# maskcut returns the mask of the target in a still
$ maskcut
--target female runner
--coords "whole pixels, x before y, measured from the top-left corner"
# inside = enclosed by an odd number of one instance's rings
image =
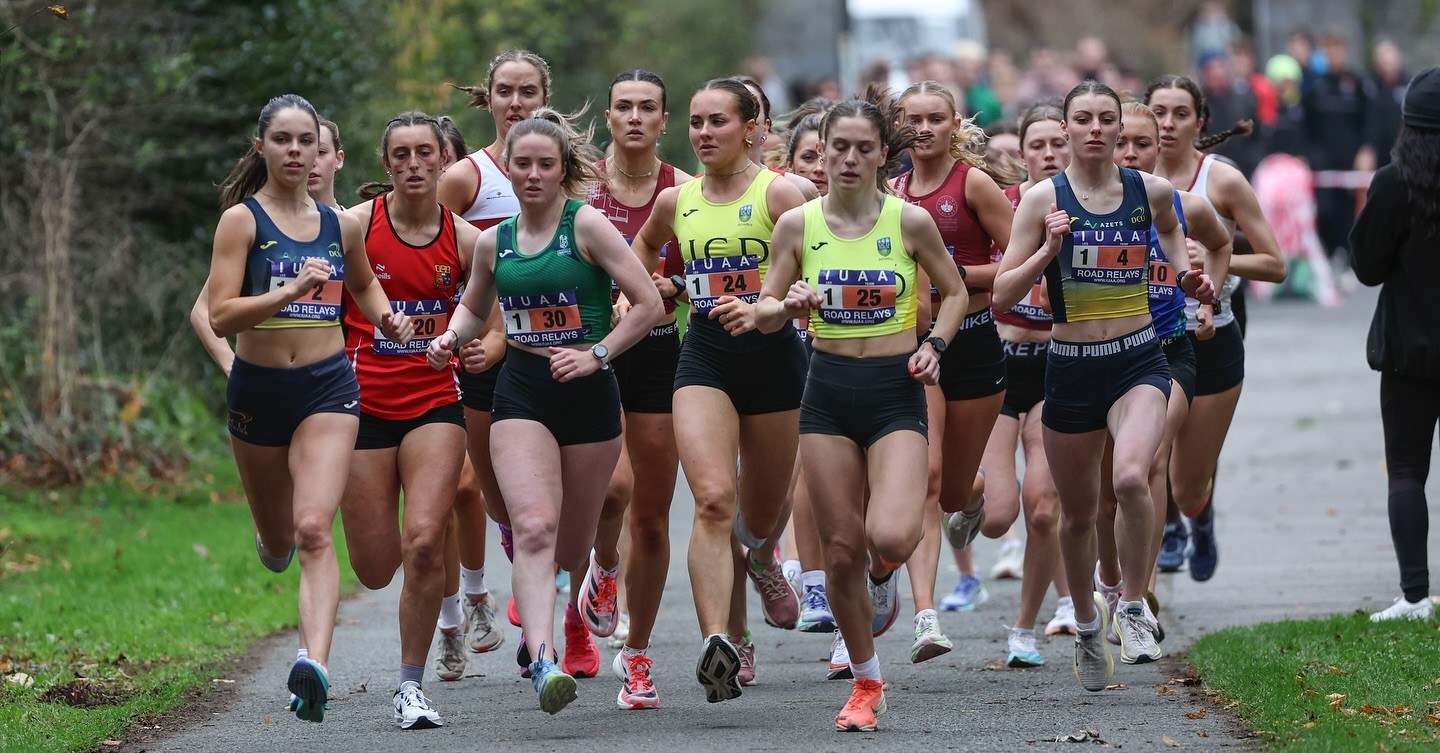
[[[357,436],[359,393],[354,371],[344,356],[340,324],[342,287],[349,290],[368,321],[393,342],[407,344],[414,329],[406,314],[393,312],[367,261],[360,224],[307,196],[308,175],[314,170],[321,126],[312,106],[300,96],[289,94],[271,99],[261,111],[254,144],[221,186],[223,213],[216,231],[209,281],[209,322],[215,337],[236,336],[236,352],[226,388],[233,451],[258,534],[257,546],[266,567],[280,573],[297,552],[302,570],[298,599],[301,651],[288,676],[292,710],[301,720],[323,721],[329,685],[327,664],[339,594],[338,566],[331,532]]]
[[[338,212],[345,211],[335,198],[334,191],[335,173],[344,166],[345,156],[340,140],[338,125],[322,117],[319,143],[314,167],[307,179],[307,193],[317,204],[323,204]],[[229,376],[234,360],[234,352],[228,340],[216,336],[209,325],[209,289],[208,280],[199,293],[190,313],[190,323],[198,339],[208,354],[225,375]]]
[[[417,337],[403,347],[376,335],[352,306],[346,309],[346,350],[362,387],[360,429],[341,511],[352,567],[362,584],[371,589],[385,588],[403,565],[404,577],[399,607],[401,650],[400,680],[393,697],[395,720],[402,730],[443,726],[442,719],[421,690],[429,644],[445,592],[445,541],[464,457],[464,416],[454,367],[438,372],[429,368],[424,355],[430,340],[446,329],[458,290],[470,267],[470,257],[459,250],[473,248],[479,233],[436,201],[437,185],[446,157],[445,137],[436,118],[412,110],[388,121],[381,140],[381,159],[395,188],[351,210],[366,229],[366,247],[371,263],[386,274],[391,307],[414,320]],[[397,521],[401,494],[404,498],[403,517]]]
[[[490,452],[513,524],[514,546],[513,588],[531,662],[528,668],[543,711],[554,714],[575,698],[575,679],[557,666],[552,646],[555,566],[577,571],[591,550],[604,493],[620,451],[620,404],[610,359],[637,343],[662,315],[662,305],[652,282],[627,248],[623,238],[600,212],[578,200],[599,177],[594,165],[600,155],[571,124],[573,117],[545,110],[512,126],[505,143],[505,163],[521,207],[521,215],[483,233],[476,246],[475,265],[450,329],[430,343],[430,365],[442,369],[454,352],[481,330],[498,295],[509,349],[496,384]],[[611,331],[611,278],[633,304],[632,312]]]
[[[1020,668],[1043,666],[1044,661],[1036,647],[1035,627],[1041,605],[1052,580],[1059,595],[1055,616],[1045,628],[1046,635],[1075,631],[1073,603],[1063,576],[1056,577],[1059,556],[1057,532],[1059,502],[1041,438],[1040,405],[1044,397],[1044,375],[1052,322],[1042,277],[1037,279],[1023,299],[1010,309],[995,311],[996,326],[1006,354],[1007,385],[1004,401],[984,452],[986,520],[998,527],[1013,523],[1023,507],[1026,531],[1019,610],[1016,621],[1007,631],[1007,667]],[[1027,180],[1004,190],[1008,199],[1017,207],[1022,195],[1038,183],[1061,173],[1070,163],[1070,145],[1063,132],[1064,116],[1058,102],[1034,104],[1020,119],[1021,156],[1028,170]],[[1017,479],[1015,460],[1017,441],[1025,454],[1024,480]]]
[[[886,706],[873,636],[875,622],[892,619],[898,596],[894,574],[920,541],[926,494],[926,409],[923,385],[938,381],[941,357],[964,317],[966,291],[934,222],[925,211],[885,192],[885,177],[918,138],[913,125],[898,126],[895,102],[872,88],[869,101],[847,100],[832,108],[821,123],[826,171],[832,178],[828,195],[787,213],[777,222],[771,269],[753,318],[759,331],[775,331],[795,317],[808,312],[814,349],[801,412],[801,456],[823,548],[832,606],[849,650],[854,692],[836,719],[837,729],[873,731]],[[936,326],[917,350],[913,338],[918,306],[917,264],[926,270],[942,296]]]
[[[1166,478],[1174,438],[1186,416],[1195,390],[1195,355],[1186,333],[1185,298],[1169,274],[1169,263],[1152,232],[1149,250],[1149,298],[1153,325],[1170,367],[1172,385],[1168,400],[1164,434],[1149,472],[1150,493],[1156,505],[1151,554],[1158,557],[1167,505]],[[1176,189],[1174,204],[1184,234],[1207,250],[1203,260],[1206,274],[1213,279],[1224,279],[1231,251],[1229,234],[1203,197]],[[1115,154],[1116,165],[1151,174],[1159,155],[1159,134],[1154,114],[1142,103],[1128,102],[1122,106],[1122,129]],[[1110,480],[1102,461],[1101,500],[1097,530],[1100,559],[1096,569],[1095,590],[1104,595],[1111,612],[1122,589],[1116,544],[1116,508]],[[1153,596],[1153,569],[1147,569],[1144,591]],[[1120,639],[1114,629],[1107,637],[1114,644]]]
[[[983,495],[977,493],[977,475],[986,441],[1003,404],[1006,383],[1005,358],[991,312],[989,291],[998,265],[990,260],[992,243],[1003,249],[1008,244],[1013,213],[1009,202],[993,179],[984,172],[984,159],[977,151],[984,137],[977,125],[961,119],[951,92],[936,81],[922,81],[904,90],[899,99],[903,119],[920,133],[932,136],[911,150],[914,167],[896,179],[894,188],[901,197],[926,209],[935,221],[968,291],[968,312],[943,361],[940,383],[927,389],[930,412],[930,472],[938,507],[927,513],[927,534],[908,565],[916,607],[912,661],[919,662],[947,653],[954,646],[940,631],[933,598],[940,551],[940,512],[947,513],[944,528],[953,550],[965,550],[984,522]]]
[[[627,709],[657,708],[660,700],[650,677],[652,660],[647,654],[669,568],[669,517],[679,461],[671,412],[674,378],[680,345],[673,300],[666,300],[662,319],[641,342],[613,362],[624,414],[624,446],[610,483],[594,553],[580,591],[580,615],[598,637],[613,634],[618,623],[617,570],[620,564],[621,514],[626,512],[631,543],[625,567],[626,600],[630,611],[629,633],[612,666],[623,683],[616,704]],[[688,174],[660,160],[656,148],[669,120],[664,82],[651,71],[639,69],[622,73],[612,81],[606,118],[615,149],[613,155],[598,164],[604,179],[589,199],[630,242],[640,232],[663,190],[692,180]],[[675,245],[669,241],[661,249],[661,266]],[[628,314],[629,300],[617,302],[622,317]]]
[[[1171,181],[1176,187],[1207,199],[1228,229],[1242,231],[1255,253],[1234,254],[1214,311],[1187,301],[1187,318],[1197,365],[1196,391],[1191,409],[1175,440],[1169,472],[1171,493],[1180,512],[1191,519],[1188,534],[1178,520],[1167,526],[1164,550],[1186,552],[1191,577],[1199,582],[1211,578],[1219,561],[1213,524],[1213,490],[1219,455],[1239,400],[1244,374],[1243,334],[1229,302],[1239,278],[1282,283],[1287,271],[1268,221],[1264,218],[1254,191],[1239,170],[1202,151],[1218,145],[1235,133],[1235,129],[1199,139],[1209,114],[1203,94],[1194,82],[1182,76],[1162,76],[1148,86],[1145,101],[1159,121],[1160,155],[1155,174]],[[1178,569],[1179,564],[1172,555],[1165,569]]]
[[[663,297],[688,296],[693,314],[682,345],[675,382],[674,415],[677,448],[697,505],[688,558],[692,588],[704,643],[696,674],[712,703],[740,696],[740,652],[725,635],[735,586],[733,578],[714,578],[714,566],[730,554],[732,527],[776,535],[785,524],[785,498],[795,460],[798,410],[803,387],[804,349],[791,326],[769,334],[728,332],[748,320],[770,260],[770,235],[776,217],[803,202],[799,189],[775,173],[756,164],[749,153],[761,114],[759,100],[735,78],[707,81],[690,103],[690,141],[707,172],[702,179],[660,192],[648,221],[634,241],[635,252],[652,270],[665,243],[676,237],[685,270],[683,291],[668,277],[655,282]],[[750,569],[766,573],[760,581],[777,593],[790,592],[790,626],[798,616],[798,604],[769,547],[749,552]],[[737,481],[736,454],[741,458]],[[738,512],[744,525],[734,524]]]
[[[1071,592],[1086,593],[1096,557],[1094,537],[1101,457],[1107,431],[1115,437],[1113,481],[1126,529],[1120,549],[1126,585],[1116,618],[1121,620],[1122,657],[1140,661],[1158,658],[1154,620],[1144,612],[1143,589],[1153,508],[1148,489],[1148,469],[1161,438],[1171,375],[1151,324],[1147,295],[1147,246],[1152,223],[1168,258],[1179,259],[1185,243],[1172,203],[1173,189],[1167,181],[1113,165],[1115,142],[1122,128],[1119,97],[1109,87],[1090,80],[1072,89],[1064,100],[1065,131],[1074,145],[1070,167],[1026,191],[1016,212],[1015,230],[995,282],[996,307],[1010,308],[1030,291],[1043,271],[1054,320],[1042,413],[1044,444],[1063,512],[1059,541]],[[1111,656],[1103,634],[1110,623],[1099,595],[1076,603],[1077,632],[1075,675],[1087,690],[1102,691],[1112,674]],[[1181,274],[1188,266],[1173,268],[1185,291],[1211,301],[1214,292],[1204,274]]]
[[[525,50],[510,50],[491,59],[484,82],[479,86],[459,88],[472,96],[471,106],[486,109],[494,120],[496,136],[492,144],[456,162],[441,178],[438,197],[441,203],[454,209],[468,222],[482,231],[518,214],[520,203],[500,161],[510,128],[550,101],[551,82],[549,65],[540,56]],[[501,525],[502,543],[509,556],[508,516],[491,461],[489,436],[494,392],[500,364],[506,353],[504,331],[496,309],[484,328],[480,342],[489,361],[483,371],[461,370],[460,381],[466,414],[468,453],[482,492],[483,508],[471,497],[457,499],[462,591],[470,595],[469,649],[492,650],[504,639],[493,627],[495,604],[484,582],[485,543],[488,529],[486,513]],[[507,612],[513,625],[519,623],[512,596]]]

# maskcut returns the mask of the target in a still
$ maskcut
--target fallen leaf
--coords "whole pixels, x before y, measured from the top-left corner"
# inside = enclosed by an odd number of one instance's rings
[[[1106,686],[1104,690],[1126,690],[1129,686],[1125,684],[1112,684]]]
[[[68,10],[65,6],[58,4],[52,4],[45,9],[57,17],[63,20],[68,20]],[[109,744],[108,741],[104,744]]]
[[[1180,743],[1177,741],[1167,736],[1162,736],[1162,742],[1166,745],[1172,747],[1180,747]]]
[[[234,684],[235,680],[231,679],[215,678],[211,680],[212,683],[223,684]]]
[[[1330,674],[1335,675],[1345,675],[1348,673],[1346,671],[1330,664],[1328,667],[1327,665],[1327,670]]]
[[[1206,718],[1208,712],[1203,708],[1197,711],[1184,714],[1185,719],[1198,720]]]
[[[1196,731],[1197,737],[1208,738],[1208,732],[1204,731],[1205,730]]]
[[[1055,742],[1063,742],[1082,743],[1095,741],[1099,744],[1104,744],[1097,730],[1091,729],[1082,729],[1068,735],[1063,735],[1056,738]]]
[[[1307,729],[1312,729],[1318,727],[1317,722],[1311,721],[1302,726]]]
[[[23,672],[17,672],[13,674],[7,675],[5,679],[7,684],[25,688],[31,687],[34,683],[34,678]]]
[[[274,718],[268,718],[263,719],[263,725],[270,726],[274,724]]]
[[[118,740],[107,739],[102,741],[100,745],[107,747],[118,747],[122,745],[122,741]]]
[[[1177,694],[1169,685],[1162,685],[1157,688],[1157,695],[1162,696],[1173,696]]]
[[[999,671],[1004,669],[1004,664],[998,660],[992,660],[987,662],[984,668],[984,671]]]

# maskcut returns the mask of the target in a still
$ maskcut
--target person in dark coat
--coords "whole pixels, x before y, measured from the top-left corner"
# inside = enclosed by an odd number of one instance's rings
[[[1388,478],[1388,513],[1403,595],[1388,608],[1371,615],[1372,621],[1431,618],[1434,611],[1430,597],[1427,547],[1428,512],[1425,488],[1440,410],[1440,298],[1433,293],[1434,280],[1440,279],[1440,69],[1432,67],[1415,76],[1403,101],[1402,122],[1393,148],[1392,163],[1378,170],[1370,186],[1366,204],[1353,229],[1354,273],[1363,284],[1382,286],[1367,345],[1369,366],[1381,372],[1380,397]]]

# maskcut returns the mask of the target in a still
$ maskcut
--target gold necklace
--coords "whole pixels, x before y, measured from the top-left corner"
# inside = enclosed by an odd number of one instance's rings
[[[278,201],[288,201],[296,203],[306,208],[310,208],[311,206],[308,202],[288,197],[283,197],[263,191],[256,191],[260,194],[269,197]]]
[[[636,174],[629,173],[617,165],[619,164],[607,163],[607,166],[613,166],[621,174],[628,178],[635,180],[644,179],[654,175],[659,166],[660,162],[657,158],[656,163],[656,167],[647,172]]]
[[[723,174],[713,173],[709,174],[709,177],[714,178],[722,178],[735,176],[748,171],[755,164],[752,162],[748,162],[744,167],[737,171]]]

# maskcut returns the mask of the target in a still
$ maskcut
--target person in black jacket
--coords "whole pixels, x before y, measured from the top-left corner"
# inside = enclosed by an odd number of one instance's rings
[[[1428,508],[1424,490],[1440,411],[1440,299],[1433,295],[1433,282],[1440,277],[1440,68],[1428,68],[1413,79],[1403,102],[1402,122],[1392,154],[1393,162],[1376,172],[1364,208],[1351,235],[1357,278],[1366,285],[1383,285],[1366,347],[1369,366],[1381,372],[1380,397],[1388,474],[1388,513],[1404,593],[1390,608],[1371,614],[1372,621],[1431,618],[1434,611],[1430,597],[1427,554]]]

